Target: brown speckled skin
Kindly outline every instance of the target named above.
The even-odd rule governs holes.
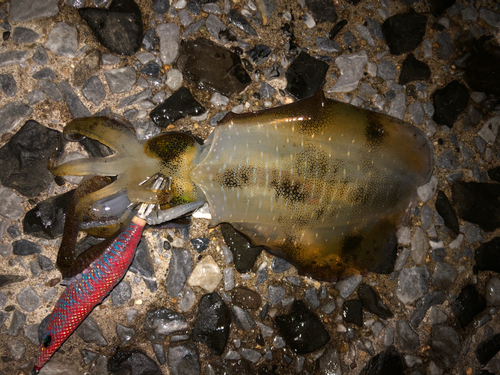
[[[118,180],[120,188],[126,188],[131,201],[155,200],[154,196],[138,187],[138,174],[161,172],[170,177],[175,188],[173,206],[203,198],[210,204],[213,226],[227,221],[258,245],[264,245],[272,252],[290,261],[302,273],[321,280],[333,280],[373,268],[384,259],[395,240],[395,228],[406,212],[417,187],[426,182],[432,172],[432,148],[424,134],[417,128],[405,122],[385,115],[327,99],[321,91],[311,98],[269,110],[239,115],[230,114],[217,126],[201,150],[190,136],[180,133],[165,133],[149,141],[150,147],[136,140],[132,132],[113,128],[108,120],[101,119],[96,131],[87,131],[86,119],[76,120],[68,125],[74,131],[98,139],[116,151],[114,167],[95,159],[79,160],[57,167],[69,174],[89,174],[118,175],[117,181],[90,198],[91,202],[116,191]]]

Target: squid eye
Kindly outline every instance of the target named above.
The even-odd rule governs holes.
[[[52,339],[52,337],[53,336],[49,335],[45,337],[43,341],[43,347],[46,348],[51,345]]]

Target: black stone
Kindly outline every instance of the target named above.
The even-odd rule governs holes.
[[[207,249],[209,244],[209,239],[205,237],[197,237],[199,238],[194,238],[190,240],[191,243],[198,253],[200,253]]]
[[[180,119],[189,116],[196,116],[200,115],[206,111],[202,105],[196,101],[190,92],[186,87],[181,87],[162,103],[150,112],[150,117],[159,127],[163,128]]]
[[[363,319],[362,304],[360,300],[355,299],[353,300],[349,300],[344,302],[343,307],[343,313],[342,311],[344,321],[354,324],[361,328],[363,324]]]
[[[399,375],[404,375],[404,367],[403,362],[401,356],[393,346],[392,346],[385,350],[381,352],[374,356],[370,359],[366,368],[365,375],[380,375],[384,374]]]
[[[266,61],[269,57],[271,53],[271,49],[267,46],[263,44],[259,44],[255,46],[255,47],[248,51],[246,53],[254,65],[259,65]]]
[[[397,237],[394,231],[390,236],[388,240],[384,245],[383,249],[387,254],[385,258],[378,264],[370,268],[369,271],[374,273],[383,274],[387,275],[392,273],[394,270],[394,265],[398,254]]]
[[[53,197],[47,199],[39,203],[33,208],[27,212],[23,220],[23,233],[40,238],[53,239],[62,235],[66,216],[65,214],[69,206],[74,190],[69,191],[69,192]]]
[[[390,318],[394,316],[390,309],[387,306],[373,288],[363,283],[358,287],[357,293],[360,300],[364,309],[370,312],[375,314],[384,319]]]
[[[487,172],[490,179],[496,181],[496,182],[500,182],[500,166],[488,170],[488,172]]]
[[[258,36],[257,32],[255,30],[246,19],[246,18],[241,15],[236,9],[231,9],[228,16],[229,21],[236,27],[242,30],[248,34],[254,36]]]
[[[357,5],[358,4],[362,1],[360,0],[346,0],[347,2],[348,3],[353,5]]]
[[[399,79],[399,84],[404,85],[410,82],[417,81],[427,81],[430,77],[431,72],[429,66],[424,62],[417,60],[411,52],[404,61],[402,66],[401,73]]]
[[[460,113],[462,113],[467,106],[469,99],[469,93],[467,87],[455,80],[440,89],[436,90],[433,94],[433,103],[435,111],[433,118],[436,123],[450,127],[452,127]]]
[[[324,86],[326,73],[329,67],[327,63],[314,58],[304,52],[301,52],[288,68],[285,75],[287,82],[286,90],[294,99],[299,100],[310,97]]]
[[[443,218],[446,227],[450,229],[453,234],[453,239],[457,236],[459,232],[459,224],[458,219],[454,210],[450,202],[444,192],[440,191],[439,190],[435,204],[435,207],[440,216]]]
[[[336,22],[337,18],[337,14],[335,9],[333,0],[306,0],[306,6],[311,12],[316,23],[330,22],[332,23]]]
[[[476,266],[479,271],[492,271],[500,273],[500,237],[496,237],[491,240],[484,243],[475,250],[475,256]]]
[[[500,334],[495,334],[485,339],[477,346],[476,351],[476,356],[479,362],[482,366],[486,366],[491,359],[500,351]]]
[[[478,293],[474,286],[470,285],[466,285],[462,290],[457,298],[453,303],[451,309],[454,314],[456,318],[456,326],[460,328],[464,328],[470,323],[471,323],[474,317],[486,309],[486,301],[484,297]]]
[[[144,333],[146,338],[154,344],[162,344],[168,336],[174,332],[183,331],[187,326],[186,320],[181,315],[174,311],[164,308],[160,308],[158,309],[148,311],[146,317],[143,328]]]
[[[41,253],[43,250],[41,246],[30,241],[23,239],[19,240],[12,243],[13,247],[13,253],[14,255],[25,256],[32,255],[37,253]]]
[[[332,41],[335,37],[343,28],[348,23],[347,20],[344,19],[335,24],[335,26],[330,30],[329,37]]]
[[[220,356],[224,352],[230,332],[231,316],[229,309],[220,296],[215,292],[204,295],[201,299],[199,304],[197,317],[193,329],[193,341],[205,344],[213,353]]]
[[[500,67],[498,63],[500,60],[500,47],[492,42],[487,44],[482,45],[481,40],[474,43],[475,47],[478,43],[479,47],[471,49],[470,57],[467,59],[464,71],[464,79],[470,88],[477,91],[500,96]]]
[[[98,8],[82,8],[78,9],[79,14],[86,22],[94,35],[100,43],[114,53],[131,56],[140,48],[143,37],[143,27],[141,11],[139,7],[134,0],[113,0],[108,9]]]
[[[500,226],[500,185],[495,183],[475,182],[470,182],[458,181],[451,186],[452,192],[452,200],[457,210],[458,215],[464,220],[477,224],[485,231],[491,232]]]
[[[243,91],[251,82],[251,78],[245,70],[238,55],[218,44],[203,38],[198,38],[194,40],[183,41],[177,62],[177,66],[187,80],[197,85],[201,88],[217,91],[222,94],[229,97],[234,93]]]
[[[227,245],[233,254],[234,262],[236,269],[241,273],[246,273],[252,270],[253,267],[257,258],[263,249],[261,246],[253,247],[247,239],[233,228],[230,224],[222,224],[218,227],[220,228],[225,241]]]
[[[48,159],[54,152],[58,143],[60,132],[47,128],[33,120],[28,120],[21,128],[0,150],[0,181],[6,187],[15,189],[24,195],[30,198],[35,197],[43,191],[48,188],[53,179],[53,175],[48,171],[47,167]]]
[[[139,71],[145,75],[157,78],[158,77],[160,72],[160,68],[159,65],[154,62],[150,62],[148,63]]]
[[[8,275],[0,274],[0,287],[15,283],[20,282],[26,279],[26,277],[25,276],[13,275]]]
[[[274,320],[280,334],[284,337],[287,344],[296,354],[306,354],[315,351],[329,342],[330,336],[320,320],[315,314],[308,309],[304,302],[299,299],[293,302],[290,312],[288,314],[277,316]]]
[[[425,35],[427,18],[426,16],[418,14],[411,9],[410,12],[396,15],[388,18],[382,25],[382,31],[392,54],[397,55],[412,51],[420,45]]]
[[[112,357],[108,361],[107,367],[109,372],[114,375],[130,374],[131,375],[162,375],[163,373],[156,362],[145,354],[136,350],[120,350]]]
[[[431,9],[431,12],[433,16],[437,18],[441,16],[446,10],[454,4],[456,0],[428,0],[428,3]]]

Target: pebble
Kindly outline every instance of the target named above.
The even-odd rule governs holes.
[[[451,327],[444,325],[436,325],[432,327],[431,336],[431,342],[430,344],[431,348],[430,357],[439,365],[446,368],[452,368],[458,360],[460,356],[461,346],[460,338],[457,332]]]
[[[161,15],[165,14],[169,10],[170,6],[170,1],[168,0],[153,0],[152,7],[153,11]]]
[[[366,51],[363,51],[349,55],[342,55],[336,58],[335,62],[342,74],[333,87],[328,90],[329,93],[336,92],[349,92],[354,90],[357,88],[359,81],[363,76],[364,68],[368,61],[368,57]]]
[[[26,314],[23,313],[18,310],[14,310],[13,314],[12,315],[12,319],[10,325],[8,329],[4,331],[4,333],[10,336],[16,337],[17,336],[21,333],[23,327],[24,327],[26,320]]]
[[[233,306],[232,309],[232,316],[237,327],[245,331],[249,331],[250,330],[254,327],[255,323],[250,313],[244,309],[238,306]]]
[[[158,288],[156,281],[155,275],[155,271],[153,261],[151,257],[150,252],[148,245],[146,241],[141,240],[137,248],[135,257],[131,265],[129,270],[137,275],[141,276],[147,287],[151,292],[155,292]],[[167,277],[167,286],[168,284],[168,275]],[[167,290],[168,293],[168,287]]]
[[[70,58],[74,58],[77,50],[78,49],[77,32],[75,28],[70,26],[64,22],[60,22],[56,24],[50,32],[45,46],[53,53],[61,56]]]
[[[182,85],[183,80],[183,76],[181,72],[179,70],[175,69],[170,69],[167,73],[166,77],[167,77],[166,81],[166,85],[171,89],[174,90],[178,90]]]
[[[496,116],[491,118],[490,118],[482,127],[478,132],[478,134],[485,142],[491,146],[493,146],[497,137],[498,133],[498,129],[500,125],[500,116]]]
[[[454,268],[450,265],[446,263],[442,262],[438,262],[435,267],[432,277],[431,283],[437,288],[443,290],[449,289],[454,283],[457,275],[457,273]]]
[[[284,338],[287,345],[297,354],[306,354],[314,351],[324,345],[330,340],[330,336],[317,316],[310,311],[302,301],[294,301],[289,313],[284,315],[278,316],[274,320],[280,334]]]
[[[424,231],[421,227],[416,227],[414,231],[411,248],[411,252],[410,256],[413,261],[416,265],[420,265],[424,263],[426,258],[427,253],[429,248],[427,237]]]
[[[131,342],[131,341],[135,335],[135,331],[131,328],[125,326],[118,323],[116,323],[116,331],[117,335],[120,340],[122,345],[126,345]]]
[[[430,273],[426,265],[408,268],[401,270],[398,280],[398,286],[396,290],[396,294],[399,300],[406,305],[410,305],[418,299],[422,297],[428,290],[430,278]]]
[[[316,309],[320,306],[320,302],[315,288],[310,288],[305,290],[305,302],[308,307],[312,310]]]
[[[413,102],[415,103],[410,104],[408,108],[412,119],[415,123],[419,125],[423,123],[424,121],[424,110],[421,103],[419,101]]]
[[[108,343],[104,337],[96,321],[89,315],[80,325],[75,332],[79,337],[87,343],[93,343],[101,347],[104,347],[108,345]]]
[[[63,94],[62,92],[57,84],[51,81],[39,80],[38,85],[43,92],[52,100],[56,102],[61,102],[64,98]]]
[[[130,106],[151,99],[152,95],[152,90],[150,89],[146,89],[136,94],[125,97],[121,99],[118,105],[118,108],[122,108]]]
[[[280,304],[284,299],[286,295],[286,292],[284,288],[280,286],[274,285],[269,285],[268,290],[269,299],[272,305],[274,306]]]
[[[453,52],[452,43],[451,38],[447,32],[442,32],[438,34],[436,41],[439,46],[438,53],[439,58],[446,61],[450,58]]]
[[[90,111],[86,108],[74,91],[70,84],[66,81],[61,81],[59,85],[64,95],[66,103],[71,114],[75,118],[88,117],[91,115]]]
[[[33,30],[25,27],[15,27],[12,33],[12,39],[15,43],[22,44],[30,44],[36,42],[40,37],[40,35]]]
[[[366,375],[385,374],[402,375],[404,372],[404,367],[403,362],[401,356],[393,346],[387,345],[389,348],[379,353],[371,358],[368,363],[366,369]]]
[[[126,92],[130,91],[136,82],[136,70],[131,66],[120,68],[111,70],[103,73],[108,84],[109,88],[112,93],[119,93]]]
[[[336,283],[334,287],[339,293],[341,297],[345,299],[349,297],[356,289],[361,282],[362,280],[362,276],[360,275],[354,275],[349,277],[348,277]]]
[[[486,285],[486,291],[485,298],[489,305],[495,306],[499,306],[500,304],[500,281],[499,279],[495,277],[491,277],[488,281]]]
[[[429,181],[425,184],[417,188],[417,193],[420,199],[424,203],[428,201],[436,194],[439,180],[436,176],[432,176]]]
[[[173,375],[196,375],[200,373],[200,366],[198,349],[195,344],[188,342],[173,346],[169,347],[167,358],[169,368],[172,374]],[[161,374],[161,370],[157,373]]]
[[[179,314],[171,310],[163,308],[148,311],[146,317],[143,328],[144,333],[147,339],[153,343],[161,343],[172,333],[185,331],[188,327],[186,320]]]
[[[494,12],[489,9],[482,7],[479,10],[479,17],[487,23],[492,26],[498,28],[500,28],[500,14],[496,12]]]
[[[222,279],[222,274],[217,264],[211,255],[208,255],[198,262],[190,276],[188,280],[188,285],[200,287],[209,293],[213,292],[218,285]]]
[[[393,117],[395,117],[402,120],[404,117],[406,110],[406,95],[403,93],[397,93],[395,97],[391,102],[390,107],[388,114]]]
[[[360,35],[361,39],[362,39],[367,42],[365,43],[369,46],[374,47],[375,46],[375,42],[369,30],[366,26],[361,25],[357,25],[359,26],[356,26],[356,30]]]
[[[193,269],[193,265],[190,253],[186,249],[173,248],[169,266],[166,284],[167,293],[172,297],[176,297],[180,295],[185,284]]]
[[[420,342],[418,334],[414,331],[406,321],[398,320],[396,323],[396,341],[399,347],[403,352],[408,353],[415,353],[419,346],[420,346]]]
[[[216,92],[212,94],[210,101],[213,105],[217,107],[222,106],[227,106],[229,102],[229,98],[217,92]]]
[[[132,294],[132,288],[129,282],[127,281],[121,281],[111,292],[110,294],[113,305],[115,308],[119,306],[123,305],[131,298]]]
[[[92,76],[84,82],[81,90],[84,97],[95,105],[97,106],[104,100],[106,96],[106,92],[100,79],[96,76]]]
[[[271,266],[272,271],[276,274],[282,273],[288,270],[288,268],[289,270],[291,265],[287,261],[282,258],[276,257],[274,257]]]
[[[224,351],[229,336],[231,319],[230,310],[219,295],[215,292],[203,296],[200,301],[198,309],[198,314],[193,329],[193,341],[205,344],[215,354],[220,356]]]
[[[12,22],[23,22],[45,17],[50,17],[56,15],[59,11],[58,4],[58,0],[54,0],[38,1],[34,2],[30,0],[19,0],[13,2],[9,11],[9,20]]]
[[[30,92],[27,96],[26,98],[30,106],[33,106],[44,100],[45,100],[46,97],[44,93],[40,90],[35,88],[35,89]]]

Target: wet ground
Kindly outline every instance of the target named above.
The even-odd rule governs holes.
[[[187,131],[203,140],[227,111],[250,112],[290,103],[323,89],[327,97],[403,119],[422,129],[433,143],[435,168],[429,183],[420,188],[409,222],[398,231],[397,259],[382,269],[331,284],[300,276],[295,268],[263,251],[248,248],[229,227],[209,228],[207,219],[193,217],[191,227],[146,229],[135,263],[109,299],[99,306],[44,367],[43,374],[167,374],[272,373],[387,374],[500,374],[499,306],[500,302],[500,245],[496,239],[500,222],[497,130],[499,125],[498,41],[500,6],[492,1],[325,1],[218,1],[206,4],[137,0],[142,17],[126,1],[113,3],[110,13],[78,8],[110,5],[108,1],[28,1],[0,2],[0,15],[3,38],[0,54],[0,183],[0,339],[0,371],[5,374],[28,374],[38,351],[38,328],[63,290],[55,263],[69,197],[79,179],[57,180],[44,168],[64,125],[74,118],[100,114],[119,114],[129,119],[141,140],[169,130]],[[95,146],[83,143],[69,146],[68,159],[100,153]],[[96,37],[85,20],[108,20]]]

